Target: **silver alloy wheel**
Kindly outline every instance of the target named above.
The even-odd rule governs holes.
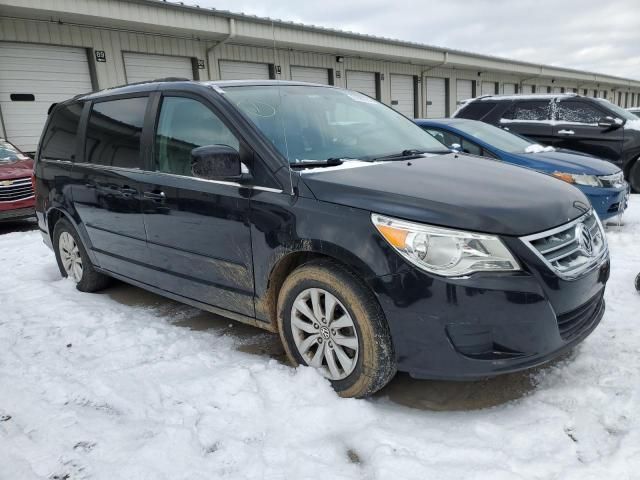
[[[68,276],[78,283],[82,280],[83,270],[82,260],[78,246],[70,233],[65,231],[60,234],[58,242],[60,256],[64,269]]]
[[[291,326],[293,338],[298,352],[309,366],[319,369],[323,375],[332,380],[342,380],[351,374],[357,364],[359,349],[358,335],[353,321],[347,310],[335,296],[325,290],[317,288],[310,288],[301,292],[294,301],[291,313]]]

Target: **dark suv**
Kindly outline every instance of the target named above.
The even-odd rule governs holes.
[[[640,192],[640,120],[629,111],[619,107],[604,99],[585,97],[576,94],[540,95],[483,96],[469,101],[454,114],[455,117],[484,121],[530,138],[538,142],[558,148],[567,149],[586,153],[612,162],[621,168],[635,192]]]
[[[39,146],[35,169],[37,217],[45,242],[54,249],[61,274],[73,280],[81,291],[98,291],[113,277],[183,302],[279,333],[292,363],[317,367],[343,396],[364,396],[381,388],[398,369],[423,378],[476,378],[522,369],[548,361],[582,340],[596,327],[604,311],[603,294],[609,271],[609,256],[603,228],[582,192],[562,181],[515,166],[451,152],[404,116],[360,93],[325,86],[288,82],[157,82],[119,88],[75,98],[56,106],[51,112]]]

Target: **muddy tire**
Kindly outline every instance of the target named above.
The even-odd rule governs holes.
[[[105,288],[110,282],[110,278],[100,273],[95,270],[75,228],[66,219],[60,219],[55,226],[53,236],[53,245],[59,269],[63,277],[71,278],[76,284],[77,289],[84,292],[93,292]]]
[[[322,374],[330,380],[335,390],[343,397],[364,397],[372,394],[386,385],[396,373],[396,362],[389,329],[382,310],[372,292],[352,273],[335,263],[323,260],[310,262],[299,267],[291,273],[282,286],[278,300],[278,324],[280,336],[289,360],[295,365],[308,365],[318,368]]]

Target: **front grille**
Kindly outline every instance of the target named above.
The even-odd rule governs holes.
[[[30,178],[19,178],[21,179],[7,180],[0,180],[0,202],[9,202],[26,199],[34,196],[33,186]]]
[[[558,316],[558,326],[561,337],[564,341],[569,341],[575,338],[590,327],[599,317],[604,308],[604,300],[603,293],[600,293],[581,306],[567,313]]]
[[[624,175],[622,171],[615,174],[604,176],[600,176],[598,177],[603,187],[609,187],[618,188],[622,187],[626,185],[626,183],[624,179]]]
[[[592,211],[566,224],[549,231],[525,237],[521,239],[551,270],[559,276],[566,279],[574,279],[591,270],[602,262],[608,252],[604,231],[596,214]]]

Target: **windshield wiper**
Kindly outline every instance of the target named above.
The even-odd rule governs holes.
[[[341,165],[345,160],[341,158],[329,158],[325,160],[304,160],[293,163],[290,163],[290,168],[295,169],[299,169],[319,167],[328,167]]]
[[[427,152],[421,150],[413,149],[406,149],[401,152],[379,157],[375,157],[371,160],[377,161],[382,160],[402,160],[410,158],[415,158]]]

